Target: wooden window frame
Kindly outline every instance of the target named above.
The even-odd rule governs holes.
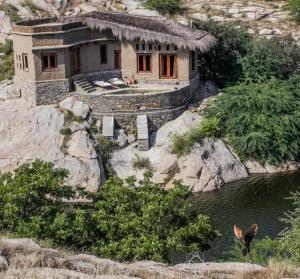
[[[159,79],[166,79],[173,80],[178,78],[178,69],[177,58],[177,54],[175,53],[160,53],[159,58]],[[167,65],[168,63],[170,67],[170,56],[174,56],[174,71],[173,69],[174,74],[171,78],[170,74],[170,68],[171,67],[167,68],[167,76],[164,76],[162,72],[163,70],[162,64],[163,62],[163,56],[167,56]]]
[[[150,53],[138,53],[137,56],[137,73],[145,74],[146,73],[152,73],[152,54]],[[146,56],[150,56],[150,69],[149,71],[145,70],[147,69],[146,64]],[[140,70],[139,57],[143,57],[143,71]]]
[[[107,48],[108,50],[107,45],[107,44],[100,44],[100,64],[103,65],[108,64],[108,55]],[[102,48],[105,47],[105,58],[106,59],[102,60],[103,57],[102,56]]]
[[[44,53],[40,56],[42,56],[42,71],[45,72],[49,72],[58,71],[57,54],[58,53]],[[48,65],[50,66],[50,57],[53,56],[55,57],[55,61],[56,67],[51,67],[46,68],[44,67],[44,63],[43,59],[46,55],[48,58]]]
[[[22,53],[22,67],[23,71],[24,71],[28,72],[29,70],[28,54],[26,53]]]

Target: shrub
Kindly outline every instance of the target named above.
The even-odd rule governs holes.
[[[289,160],[295,160],[299,159],[300,149],[300,116],[299,112],[300,106],[300,75],[287,81],[276,80],[274,79],[264,83],[258,83],[242,84],[230,87],[223,90],[224,94],[218,96],[214,104],[207,111],[207,118],[218,117],[220,120],[219,126],[223,136],[232,146],[242,159],[254,159],[264,163],[280,163]]]
[[[205,136],[201,128],[202,127],[196,127],[181,135],[173,135],[171,144],[170,148],[172,153],[176,154],[179,156],[181,156],[189,154],[192,150],[192,149],[195,144],[196,143],[201,141],[204,137]]]
[[[270,259],[275,259],[280,260],[282,259],[279,248],[279,240],[274,240],[267,236],[266,235],[263,239],[259,240],[255,240],[252,242],[250,254],[249,259],[242,254],[242,244],[236,239],[234,244],[230,249],[226,257],[228,261],[239,262],[246,262],[250,259],[250,263],[256,264],[267,265]]]
[[[287,79],[291,76],[300,73],[300,48],[291,36],[286,36],[284,37],[272,37],[271,39],[263,38],[255,40],[252,43],[251,51],[242,60],[242,66],[245,80],[252,82],[264,81],[273,77],[283,79]]]
[[[11,22],[16,22],[21,20],[20,15],[19,17],[17,9],[13,6],[9,4],[1,4],[0,6],[0,10],[4,11],[6,15],[10,18]]]
[[[114,140],[112,139],[110,139],[101,135],[98,135],[96,138],[97,146],[97,150],[101,155],[101,157],[104,167],[105,174],[110,177],[113,173],[112,169],[110,164],[111,154],[116,146],[116,144]]]
[[[60,134],[64,135],[67,136],[65,135],[70,135],[72,132],[70,128],[63,128],[60,130]]]
[[[136,169],[146,169],[150,171],[152,167],[151,168],[151,163],[149,159],[144,157],[141,157],[136,154],[135,153],[135,158],[132,163],[133,167]]]
[[[87,193],[78,187],[74,189],[64,184],[67,177],[67,171],[53,168],[52,164],[36,161],[31,166],[27,164],[20,167],[15,174],[8,173],[0,175],[0,230],[12,232],[21,237],[30,237],[47,241],[54,245],[69,247],[94,254],[101,257],[106,257],[123,261],[144,260],[169,261],[169,251],[193,251],[210,249],[208,243],[219,235],[211,226],[208,217],[203,215],[196,215],[192,209],[189,200],[191,194],[187,187],[177,184],[174,189],[167,191],[152,183],[147,177],[136,186],[135,178],[130,178],[126,180],[115,178],[108,180],[100,189],[98,193]],[[73,198],[89,199],[90,203],[73,203],[72,206],[64,201]]]
[[[298,0],[289,0],[287,4],[284,7],[285,10],[289,11],[289,13],[293,20],[295,20],[299,25],[300,21],[300,1]]]
[[[214,35],[218,40],[216,45],[208,52],[200,55],[199,68],[201,78],[205,80],[213,80],[221,87],[234,84],[242,79],[243,77],[241,58],[248,54],[251,45],[252,37],[247,31],[239,27],[234,23],[225,23],[221,24],[213,21],[209,21],[205,22],[198,22],[194,25],[199,29],[204,30]]]
[[[287,212],[285,217],[282,220],[287,226],[283,231],[280,236],[280,244],[281,250],[285,252],[295,263],[300,264],[300,192],[297,192],[292,195],[290,199],[292,200],[295,207],[294,211]]]
[[[143,1],[145,6],[151,9],[157,10],[160,13],[165,15],[166,14],[173,15],[179,13],[181,10],[180,6],[181,2],[181,0],[147,0]]]
[[[74,115],[72,111],[67,110],[66,112],[65,110],[65,121],[68,122],[77,122],[79,123],[84,121],[84,119],[80,116],[78,116]]]
[[[0,80],[12,79],[12,78],[14,74],[14,63],[13,48],[13,44],[11,40],[6,40],[4,44],[0,45],[0,52],[3,52],[5,55],[1,57],[0,58]]]
[[[213,117],[209,118],[204,118],[201,122],[201,129],[203,133],[205,136],[210,137],[219,137],[221,133],[220,124],[220,119],[217,117]]]

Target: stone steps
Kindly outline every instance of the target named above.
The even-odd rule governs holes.
[[[89,81],[85,79],[79,79],[81,80],[74,81],[75,86],[76,90],[82,93],[90,93],[96,91],[96,89],[94,85]]]

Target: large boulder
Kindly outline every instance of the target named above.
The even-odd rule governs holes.
[[[89,106],[86,104],[82,102],[77,100],[73,97],[69,97],[67,98],[61,102],[60,103],[59,105],[61,109],[66,110],[72,112],[75,116],[80,117],[81,117],[84,119],[86,118],[89,111]]]
[[[61,167],[69,170],[69,183],[72,185],[79,185],[91,191],[96,191],[104,177],[102,162],[98,156],[86,130],[79,130],[70,136],[70,142],[62,143],[67,140],[60,132],[64,127],[64,114],[58,110],[53,106],[40,106],[34,107],[20,99],[18,100],[7,100],[0,103],[0,136],[1,140],[0,155],[0,172],[12,171],[22,164],[26,163],[30,163],[37,159],[52,162],[55,167]],[[62,145],[66,145],[66,150],[63,150]]]
[[[112,155],[111,163],[114,170],[119,177],[135,176],[139,179],[141,179],[145,170],[134,169],[132,163],[136,157],[144,157],[150,160],[153,173],[153,182],[161,184],[166,184],[166,188],[172,188],[174,180],[181,180],[183,184],[189,187],[193,192],[210,191],[220,188],[225,183],[244,178],[249,175],[245,167],[235,154],[220,140],[205,139],[200,143],[195,145],[191,153],[185,156],[179,158],[174,154],[171,153],[170,147],[172,140],[172,136],[176,134],[183,134],[191,129],[200,125],[201,115],[187,111],[176,119],[167,123],[157,131],[154,141],[154,146],[147,152],[138,151],[135,145],[130,145],[123,149],[116,150]]]

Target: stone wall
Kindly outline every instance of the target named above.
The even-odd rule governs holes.
[[[141,112],[107,113],[92,113],[92,117],[96,119],[102,120],[102,117],[107,115],[114,116],[115,120],[117,126],[123,128],[128,129],[133,126],[135,127],[136,125],[137,116],[140,114],[146,114],[148,118],[148,124],[150,133],[157,130],[161,127],[166,123],[175,119],[184,112],[187,108],[187,106],[183,106],[178,108],[172,109],[159,110],[155,111]]]
[[[21,97],[26,100],[35,105],[44,105],[56,103],[60,102],[63,99],[69,94],[70,86],[70,80],[68,79],[37,82],[26,80],[14,78],[14,87],[11,94],[11,98]]]
[[[89,104],[92,109],[94,113],[103,113],[132,112],[147,112],[153,110],[171,109],[181,107],[187,104],[190,98],[189,93],[189,86],[181,88],[174,91],[158,93],[149,93],[141,94],[143,93],[124,94],[123,95],[121,91],[119,94],[108,94],[104,95],[98,94],[91,94],[81,95],[77,94],[77,97],[84,102]]]

